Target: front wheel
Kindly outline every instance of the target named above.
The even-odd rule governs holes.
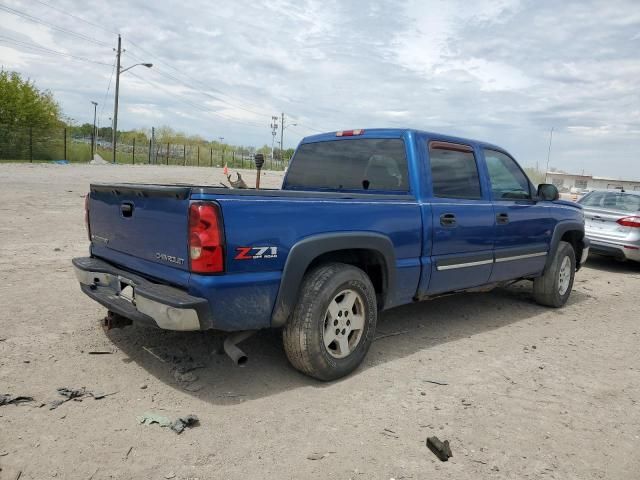
[[[569,242],[560,241],[554,255],[553,260],[543,275],[534,280],[533,289],[534,297],[537,302],[542,305],[558,308],[564,306],[568,299],[571,293],[574,280],[576,262],[574,249]]]
[[[283,332],[283,341],[286,354],[291,364],[300,371],[319,380],[329,381],[345,376],[357,368],[364,358],[373,340],[377,318],[377,306],[375,290],[368,276],[360,269],[350,265],[338,263],[331,263],[319,267],[308,273],[303,281],[298,302],[288,323]]]

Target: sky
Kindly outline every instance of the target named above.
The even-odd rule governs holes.
[[[141,62],[153,62],[153,68],[138,66],[120,75],[119,130],[167,125],[183,132],[238,145],[271,145],[271,116],[285,114],[284,146],[293,148],[306,135],[343,129],[383,127],[414,128],[488,141],[506,148],[524,166],[546,168],[551,127],[554,131],[549,165],[567,172],[640,179],[640,3],[636,0],[583,1],[455,0],[384,0],[153,1],[0,0],[0,67],[19,72],[54,93],[65,114],[77,124],[93,121],[93,101],[98,102],[99,124],[108,125],[113,112],[115,52],[118,32],[122,35],[122,68]]]

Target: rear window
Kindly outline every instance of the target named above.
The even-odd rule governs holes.
[[[338,190],[408,191],[408,173],[404,142],[400,139],[366,139],[340,140],[304,144],[299,147],[293,159],[286,178],[285,188],[317,188]]]
[[[610,192],[594,191],[579,200],[579,203],[586,207],[591,207],[615,210],[623,212],[636,212],[640,211],[640,195],[626,194],[626,193],[610,191]]]
[[[459,151],[454,149],[442,148],[430,148],[430,154],[431,175],[434,197],[458,199],[481,199],[481,192],[478,171],[475,157],[472,151]]]

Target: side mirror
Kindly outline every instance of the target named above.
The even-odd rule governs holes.
[[[542,200],[549,201],[559,200],[559,192],[556,186],[551,184],[543,184],[538,185],[537,194],[538,198]]]

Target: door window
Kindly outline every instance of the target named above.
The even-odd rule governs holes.
[[[531,197],[529,182],[526,176],[513,159],[507,155],[496,151],[485,149],[484,153],[491,183],[493,200],[507,200],[530,199]]]
[[[470,147],[436,142],[432,142],[429,151],[433,192],[435,197],[458,199],[481,199],[481,192],[478,171],[474,154]]]

